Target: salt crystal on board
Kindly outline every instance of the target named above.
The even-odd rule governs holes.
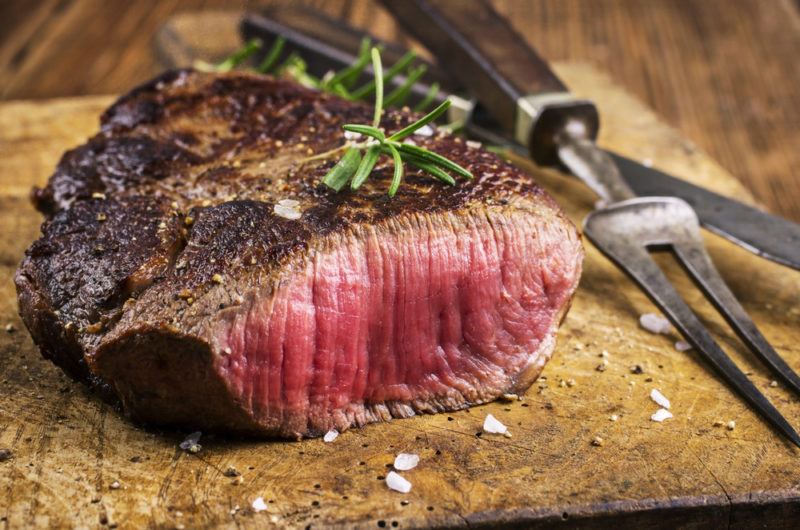
[[[410,482],[397,473],[392,471],[387,474],[385,481],[388,487],[393,490],[403,493],[407,493],[410,492],[412,486]]]
[[[419,455],[415,454],[401,453],[396,456],[394,463],[394,468],[400,471],[405,471],[410,470],[416,467],[419,463],[420,459]]]

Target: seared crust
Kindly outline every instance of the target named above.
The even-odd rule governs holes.
[[[165,73],[119,99],[101,118],[101,133],[64,155],[46,187],[34,191],[34,205],[47,216],[40,239],[29,248],[16,276],[21,314],[43,354],[75,377],[95,385],[102,384],[97,374],[131,370],[129,353],[148,344],[154,345],[141,360],[155,363],[161,354],[183,343],[197,370],[189,371],[220,395],[220,408],[208,424],[251,432],[259,429],[245,414],[236,415],[220,381],[210,375],[212,346],[205,341],[210,318],[241,305],[255,286],[265,290],[288,268],[301,264],[306,254],[329,235],[420,213],[457,212],[475,208],[510,209],[542,213],[559,223],[569,224],[551,198],[528,176],[491,153],[467,145],[460,139],[437,131],[430,137],[415,136],[413,141],[449,157],[471,171],[477,178],[449,188],[410,168],[395,199],[385,196],[392,174],[391,165],[382,161],[364,186],[356,192],[334,193],[319,182],[342,153],[313,161],[307,158],[343,146],[342,123],[371,121],[371,106],[356,104],[271,77],[244,73],[210,74],[181,69]],[[283,198],[299,201],[302,218],[293,222],[274,213],[274,205]],[[407,112],[388,111],[381,124],[389,133],[408,124],[415,116]],[[193,410],[174,410],[174,423]],[[134,401],[118,386],[116,390],[125,403]],[[541,365],[524,376],[526,383],[539,372]],[[103,354],[114,354],[104,366]]]

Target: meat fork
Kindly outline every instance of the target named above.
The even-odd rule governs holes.
[[[594,244],[636,282],[719,375],[772,425],[800,448],[800,437],[787,421],[725,353],[675,289],[649,254],[654,249],[669,249],[746,344],[796,392],[800,395],[800,379],[767,342],[720,276],[705,249],[695,211],[685,200],[672,197],[637,197],[622,177],[612,158],[594,143],[599,125],[599,115],[592,102],[575,98],[546,64],[486,1],[461,2],[456,10],[441,0],[407,0],[403,2],[383,2],[403,25],[438,57],[446,57],[441,66],[472,92],[505,130],[514,131],[515,140],[528,148],[533,159],[544,165],[562,164],[598,194],[609,205],[589,213],[584,223],[585,233]]]
[[[702,291],[751,350],[755,353],[796,392],[800,393],[800,378],[777,353],[763,336],[721,277],[706,250],[701,236],[698,218],[691,206],[683,200],[671,197],[637,197],[618,186],[613,193],[602,193],[600,197],[612,203],[608,206],[591,212],[584,221],[584,232],[598,249],[631,277],[666,315],[672,323],[718,374],[771,424],[800,448],[800,437],[787,421],[725,353],[669,281],[650,255],[651,250],[670,250]],[[600,178],[606,182],[613,179],[614,174],[612,170]],[[559,156],[568,160],[573,153],[563,152]]]

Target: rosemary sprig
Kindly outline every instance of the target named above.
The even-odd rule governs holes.
[[[325,89],[339,85],[347,89],[352,88],[353,84],[357,81],[367,64],[369,64],[370,58],[371,40],[365,37],[361,42],[359,53],[355,62],[351,65],[334,74],[324,81],[323,86]]]
[[[286,37],[278,36],[258,66],[252,69],[262,74],[271,73],[287,75],[305,86],[329,92],[349,100],[363,100],[375,90],[377,82],[374,78],[358,88],[352,88],[371,59],[371,41],[367,38],[362,40],[356,61],[351,65],[337,72],[332,72],[320,79],[308,73],[306,63],[297,53],[293,53],[279,65],[277,65],[286,43]],[[402,72],[406,71],[406,80],[386,97],[385,106],[401,106],[407,98],[414,83],[424,74],[426,66],[411,68],[413,62],[417,55],[414,51],[410,51],[405,54],[382,75],[384,86],[389,83]],[[198,70],[206,72],[227,72],[239,66],[262,47],[263,43],[258,39],[252,39],[218,64],[212,64],[198,60],[192,65]],[[424,98],[414,107],[414,111],[422,111],[429,107],[439,90],[439,85],[434,83]]]
[[[256,69],[260,73],[266,73],[270,72],[277,62],[283,50],[286,40],[283,36],[278,36],[260,64]]]
[[[343,124],[343,130],[365,135],[369,140],[351,145],[340,160],[330,169],[323,179],[323,183],[338,192],[349,182],[351,190],[358,190],[370,176],[381,156],[391,156],[394,167],[393,177],[388,192],[389,197],[394,197],[404,176],[404,163],[408,163],[449,185],[454,185],[456,181],[447,171],[469,179],[473,177],[469,171],[443,156],[412,144],[401,141],[442,115],[450,105],[449,99],[415,122],[387,137],[379,127],[384,105],[383,82],[384,78],[379,49],[372,47],[371,55],[375,77],[375,103],[372,125],[354,124]]]
[[[387,70],[383,77],[383,82],[384,86],[391,82],[400,72],[407,68],[410,64],[417,56],[415,52],[410,51],[405,54],[393,65]],[[352,97],[357,100],[362,99],[372,93],[375,89],[375,80],[374,78],[352,92]]]
[[[221,72],[227,72],[233,69],[242,63],[261,48],[262,42],[258,39],[250,39],[243,47],[216,66],[216,71]]]
[[[409,73],[404,82],[387,96],[385,103],[386,106],[402,106],[408,97],[413,86],[422,76],[427,70],[427,66],[421,65]]]

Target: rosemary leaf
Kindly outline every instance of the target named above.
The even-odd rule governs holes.
[[[402,106],[410,93],[412,87],[427,70],[427,66],[421,65],[409,73],[404,82],[387,96],[384,103],[385,107],[396,106]]]
[[[401,183],[404,173],[403,162],[400,154],[394,146],[387,144],[388,149],[393,159],[394,169],[393,177],[388,191],[388,195],[390,198],[394,197]]]
[[[375,83],[375,107],[373,121],[373,127],[379,127],[381,116],[383,109],[383,98],[384,94],[382,65],[380,56],[380,52],[377,48],[373,47],[371,52]]]
[[[410,51],[405,54],[395,63],[389,68],[383,76],[383,84],[386,85],[412,62],[417,56],[415,52]],[[352,92],[353,99],[359,100],[365,97],[375,89],[375,80],[374,78]]]
[[[354,99],[352,95],[340,82],[334,85],[327,88],[329,91],[345,99],[351,100]]]
[[[217,72],[228,72],[243,62],[262,47],[262,42],[258,39],[251,39],[241,48],[232,54],[220,63],[215,68]]]
[[[379,129],[375,127],[365,125],[355,124],[343,124],[343,129],[347,131],[359,133],[376,139],[381,143],[385,141],[385,136],[383,132]]]
[[[449,99],[447,99],[422,118],[403,129],[391,135],[387,140],[395,141],[399,141],[414,133],[415,131],[433,121],[441,115],[450,107],[451,103]]]
[[[328,172],[323,179],[324,184],[338,192],[343,188],[358,169],[362,159],[359,149],[352,148],[347,150],[343,157]]]
[[[321,89],[322,85],[319,79],[307,73],[307,64],[298,54],[292,53],[282,64],[278,69],[279,73],[286,72],[296,81],[302,85],[310,88]]]
[[[270,72],[277,62],[283,50],[286,40],[284,36],[278,36],[272,46],[256,69],[259,73],[266,73]]]
[[[405,160],[409,163],[430,174],[439,180],[450,185],[455,185],[456,182],[454,178],[435,165],[421,160],[415,157],[406,157]]]
[[[341,84],[346,88],[350,88],[358,79],[366,66],[370,60],[370,53],[371,43],[370,39],[364,38],[361,42],[359,54],[355,62],[351,65],[343,69],[336,73],[325,82],[325,87],[332,86],[336,84]]]
[[[362,159],[354,176],[351,182],[351,189],[356,190],[364,183],[371,173],[377,163],[380,156],[380,145],[375,145],[368,148]]]
[[[414,145],[405,144],[399,144],[398,148],[401,153],[408,153],[413,155],[418,158],[430,163],[440,166],[471,180],[474,176],[468,170],[446,158],[438,154]]]
[[[440,86],[438,82],[434,82],[430,87],[428,91],[422,100],[413,107],[413,111],[417,112],[421,112],[425,110],[432,103],[439,91]]]

